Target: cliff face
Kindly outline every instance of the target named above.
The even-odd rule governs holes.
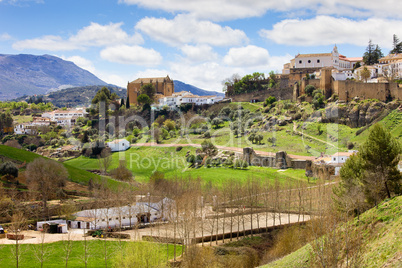
[[[72,62],[64,60],[60,58],[48,55],[39,56],[22,54],[18,55],[0,55],[0,100],[7,100],[17,98],[25,95],[44,94],[50,91],[75,86],[103,85],[107,84],[91,73],[77,66]]]
[[[323,118],[323,122],[336,123],[343,124],[353,128],[366,126],[382,115],[386,110],[392,110],[396,109],[400,104],[396,102],[385,103],[372,101],[373,102],[352,103],[348,105],[333,105],[326,108],[325,113],[325,118]]]

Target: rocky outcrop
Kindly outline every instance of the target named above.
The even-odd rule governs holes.
[[[385,110],[391,110],[395,109],[399,106],[399,102],[391,102],[386,104],[382,102],[377,102],[373,101],[371,102],[365,102],[359,103],[353,102],[348,105],[342,104],[335,104],[330,106],[325,109],[325,117],[323,114],[323,122],[330,123],[337,123],[346,125],[353,128],[363,127],[372,123],[376,119],[382,115]]]

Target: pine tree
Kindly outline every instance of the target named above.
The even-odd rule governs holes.
[[[394,33],[393,38],[393,48],[390,52],[390,54],[395,54],[402,53],[402,42],[400,42],[400,41],[396,35]]]
[[[372,43],[372,40],[369,40],[369,43],[363,56],[363,60],[366,66],[367,65],[372,65],[379,62],[379,59],[383,57],[384,56],[379,46]]]
[[[130,107],[130,101],[128,91],[127,93],[126,106],[127,109],[131,108]]]
[[[121,107],[125,106],[124,99],[125,98],[121,98],[121,100],[120,107]]]

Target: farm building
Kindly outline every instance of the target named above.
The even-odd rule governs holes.
[[[37,222],[36,229],[37,231],[47,230],[47,232],[54,233],[66,233],[68,232],[67,228],[67,224],[66,220],[48,220],[50,221],[45,221]]]
[[[118,139],[107,143],[107,145],[111,150],[113,152],[124,151],[130,148],[130,143],[125,139]]]
[[[105,208],[86,210],[75,213],[76,219],[68,222],[69,227],[81,229],[91,229],[95,230],[98,229],[130,227],[140,223],[150,223],[158,220],[167,221],[169,209],[173,202],[171,199],[165,198],[149,198],[145,197],[134,205],[130,205],[119,207]]]

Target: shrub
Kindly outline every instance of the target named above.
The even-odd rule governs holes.
[[[182,150],[183,148],[183,146],[177,146],[175,150],[177,151],[175,152],[178,152]]]
[[[269,106],[277,101],[275,97],[274,96],[270,96],[265,100],[264,105],[265,106]]]
[[[305,94],[309,96],[312,96],[313,91],[317,90],[316,89],[313,85],[307,85],[305,88]]]
[[[8,161],[0,165],[0,175],[12,175],[14,177],[18,177],[18,169],[13,162]]]

